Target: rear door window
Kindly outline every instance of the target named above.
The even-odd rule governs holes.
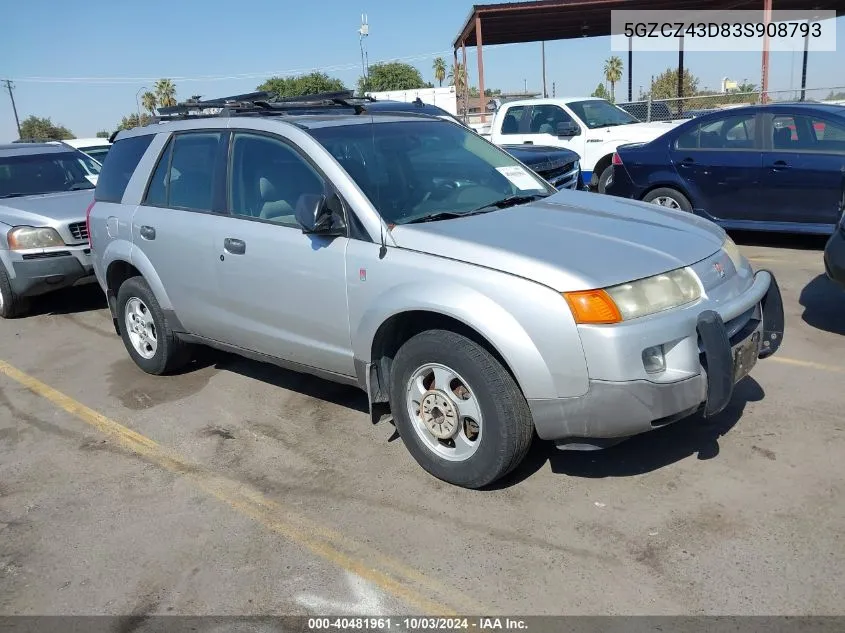
[[[176,134],[169,142],[161,156],[150,182],[144,203],[151,206],[167,207],[201,211],[212,211],[215,186],[215,168],[219,145],[223,136],[223,132],[192,132]]]
[[[95,199],[101,201],[119,203],[138,164],[152,141],[154,134],[122,138],[111,146],[109,158],[104,164],[98,178],[95,194]]]
[[[679,136],[676,142],[677,149],[726,150],[730,151],[751,150],[755,149],[755,114],[750,113],[745,115],[735,116],[728,116],[705,122],[694,126]]]

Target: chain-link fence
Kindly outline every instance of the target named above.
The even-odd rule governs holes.
[[[713,111],[763,102],[763,95],[758,91],[751,92],[735,92],[704,95],[700,94],[690,97],[663,99],[647,99],[639,101],[616,104],[641,121],[666,121],[691,118]],[[845,87],[834,87],[832,88],[810,88],[803,91],[803,99],[801,90],[767,91],[766,103],[804,101],[839,103],[845,104]]]

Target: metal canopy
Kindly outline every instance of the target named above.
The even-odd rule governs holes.
[[[535,0],[526,2],[474,5],[471,12],[453,43],[453,48],[475,46],[477,41],[476,20],[480,22],[483,44],[488,45],[545,41],[585,37],[606,36],[611,34],[610,14],[611,10],[672,10],[681,16],[683,11],[696,10],[763,10],[763,0]],[[845,15],[845,4],[840,0],[774,0],[772,9],[780,11],[789,10],[835,10],[838,15]]]

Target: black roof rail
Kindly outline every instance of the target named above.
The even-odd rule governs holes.
[[[274,92],[262,91],[204,100],[189,100],[174,106],[158,107],[158,115],[151,120],[155,123],[170,120],[216,116],[229,116],[241,114],[279,114],[299,110],[318,111],[323,109],[340,108],[354,108],[357,115],[363,111],[363,104],[375,101],[372,96],[355,97],[352,90],[328,92],[297,96],[279,97]],[[219,110],[212,113],[204,111],[210,109]]]

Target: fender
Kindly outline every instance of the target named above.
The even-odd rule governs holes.
[[[156,298],[162,310],[173,310],[172,304],[168,296],[160,279],[153,266],[145,254],[133,244],[131,246],[129,263],[139,270],[145,279]]]
[[[372,362],[372,345],[379,327],[392,316],[405,312],[420,310],[438,313],[454,318],[481,334],[498,352],[506,361],[513,372],[526,398],[546,398],[558,396],[554,379],[545,359],[530,336],[515,317],[504,307],[473,288],[454,282],[431,282],[421,283],[417,281],[394,286],[368,303],[371,307],[363,313],[357,323],[352,325],[354,354],[356,358],[368,363]],[[586,391],[586,364],[584,374]]]

